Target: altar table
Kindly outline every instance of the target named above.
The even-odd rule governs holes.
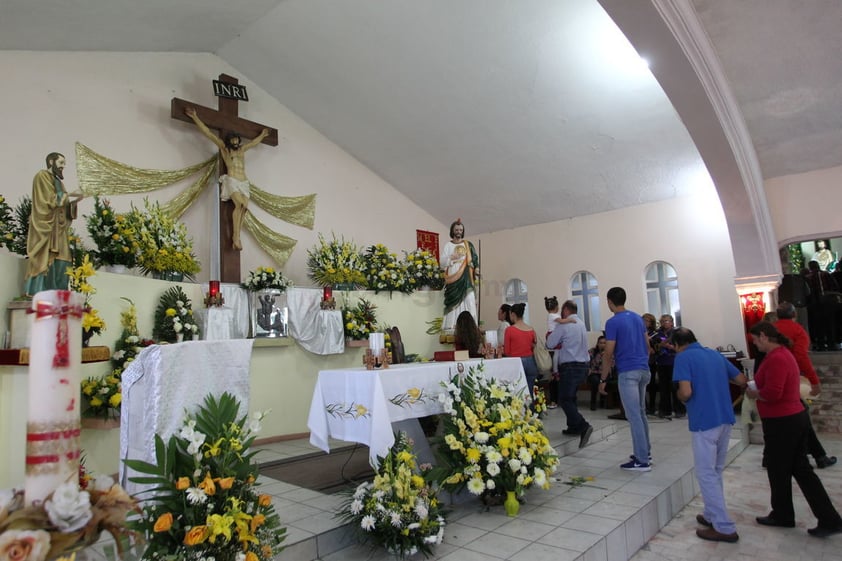
[[[446,392],[440,382],[446,382],[462,368],[466,374],[469,368],[484,364],[483,377],[514,383],[517,391],[527,392],[526,380],[520,358],[503,358],[484,361],[480,359],[457,362],[438,362],[399,364],[380,370],[367,370],[363,367],[343,370],[327,370],[319,372],[311,404],[308,420],[311,444],[325,451],[330,452],[328,437],[369,445],[370,463],[376,467],[378,456],[383,458],[394,443],[392,423],[443,413],[443,404],[438,397]]]
[[[143,349],[122,373],[122,394],[120,448],[120,457],[155,463],[155,434],[161,435],[164,440],[181,429],[186,410],[195,411],[209,393],[217,397],[226,391],[240,401],[240,415],[247,415],[249,406],[250,366],[253,338],[223,341],[192,341],[167,345],[153,345]],[[120,463],[120,483],[132,494],[143,488],[127,481],[133,475]]]

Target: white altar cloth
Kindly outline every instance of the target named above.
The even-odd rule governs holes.
[[[321,310],[320,305],[323,295],[322,289],[293,288],[287,289],[287,303],[289,315],[290,334],[302,348],[312,353],[321,355],[340,354],[344,352],[344,328],[341,310]]]
[[[202,340],[212,341],[219,340],[227,340],[240,337],[235,337],[235,318],[234,311],[231,307],[223,306],[220,307],[215,306],[208,308],[201,308],[194,310],[194,315],[200,326]]]
[[[193,410],[202,403],[208,394],[218,396],[227,391],[241,402],[240,415],[248,414],[252,338],[225,341],[192,341],[169,345],[155,345],[144,348],[122,374],[122,394],[120,446],[120,457],[155,463],[154,435],[159,434],[166,440],[181,428],[186,409]],[[132,494],[144,488],[128,481],[132,474],[120,463],[120,483]]]
[[[459,365],[463,365],[465,371],[484,362],[484,377],[515,383],[517,391],[527,392],[526,380],[520,358],[502,358],[483,361],[479,359],[460,362],[439,362],[399,364],[380,370],[367,370],[363,367],[343,370],[327,370],[319,372],[311,404],[308,420],[311,444],[325,451],[330,452],[329,437],[368,445],[371,465],[377,465],[377,457],[384,457],[394,443],[393,422],[443,413],[443,405],[438,399],[445,391],[440,382],[447,382],[457,371]]]

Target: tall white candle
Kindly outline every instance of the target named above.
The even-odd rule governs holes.
[[[497,332],[494,330],[490,330],[485,332],[485,340],[486,344],[492,347],[496,348],[498,345]]]
[[[81,315],[83,311],[84,295],[67,291],[52,290],[37,293],[32,300],[30,349],[26,460],[25,499],[28,504],[43,501],[56,487],[65,482],[78,480],[80,448],[80,429],[81,335]]]
[[[379,355],[380,351],[385,347],[385,333],[369,333],[369,347],[374,355]]]

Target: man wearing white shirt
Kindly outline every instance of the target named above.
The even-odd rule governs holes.
[[[561,318],[575,320],[570,323],[558,323],[548,337],[545,345],[549,348],[556,348],[561,345],[557,352],[559,368],[559,404],[565,413],[567,421],[567,429],[563,430],[563,434],[580,436],[580,448],[586,446],[593,431],[593,427],[584,418],[578,410],[577,401],[578,388],[585,381],[588,371],[590,356],[588,350],[587,330],[585,324],[577,315],[577,303],[567,299],[561,307]]]

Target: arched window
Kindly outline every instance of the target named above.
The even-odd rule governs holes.
[[[507,281],[505,288],[505,303],[512,305],[518,303],[522,303],[526,304],[524,315],[524,322],[529,323],[528,292],[526,283],[520,279],[515,278]]]
[[[570,284],[571,299],[578,305],[578,315],[585,323],[586,327],[589,331],[602,329],[600,313],[600,303],[598,289],[598,283],[596,277],[588,271],[578,271],[571,277]]]
[[[647,311],[658,317],[664,314],[672,315],[676,326],[682,325],[681,318],[681,310],[679,298],[679,285],[676,271],[668,262],[656,261],[647,266],[645,273],[647,304]]]

